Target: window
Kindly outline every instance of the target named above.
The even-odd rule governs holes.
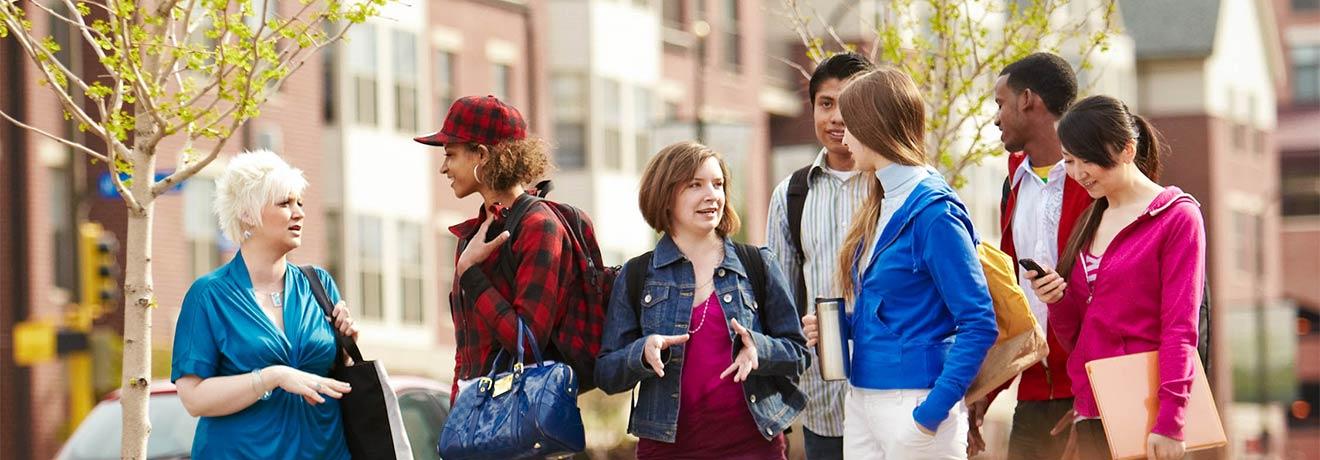
[[[684,30],[684,6],[685,0],[664,0],[662,6],[663,24],[670,28]]]
[[[361,300],[357,302],[361,309],[363,318],[380,321],[384,319],[383,260],[382,240],[383,234],[381,218],[369,216],[358,216],[356,234],[357,238],[359,271],[358,275],[359,285],[358,289]]]
[[[418,130],[417,95],[418,97],[416,38],[412,32],[399,30],[394,30],[393,35],[393,53],[395,120],[395,125],[398,130],[407,133],[414,133]]]
[[[66,68],[76,73],[78,71],[74,57],[76,48],[75,44],[81,45],[80,35],[75,34],[73,27],[66,21],[54,16],[50,16],[50,32],[51,36],[59,46],[59,50],[54,53],[56,59]],[[62,2],[51,7],[52,11],[64,17],[71,17],[70,12]]]
[[[322,57],[322,71],[323,83],[321,88],[322,94],[322,110],[323,120],[327,123],[332,124],[338,121],[338,81],[339,46],[325,46],[321,51]],[[329,36],[334,36],[336,27],[329,22],[325,22],[323,30]]]
[[[282,132],[278,125],[264,125],[257,130],[254,140],[255,143],[254,148],[265,149],[279,153],[283,153]]]
[[[328,248],[325,269],[329,272],[333,279],[345,281],[343,260],[345,255],[342,249],[346,243],[344,239],[342,210],[333,207],[326,210],[324,224]]]
[[[443,122],[454,99],[455,86],[454,61],[455,56],[451,51],[440,50],[435,53],[433,75],[434,83],[433,87],[435,100],[434,106],[438,112],[435,124],[438,125]]]
[[[493,85],[492,91],[495,96],[507,102],[511,96],[511,67],[507,64],[495,64],[493,67],[492,81]]]
[[[212,212],[214,200],[216,196],[216,185],[211,178],[195,177],[184,183],[183,191],[184,205],[185,234],[189,251],[189,263],[191,278],[196,279],[212,271],[221,265],[220,247],[218,243],[219,230]]]
[[[651,137],[653,118],[651,111],[651,96],[649,91],[642,87],[635,87],[634,92],[634,120],[635,142],[635,167],[639,172],[644,168],[652,153]]]
[[[438,232],[439,256],[437,283],[439,289],[440,303],[447,312],[452,308],[450,296],[452,291],[456,266],[457,238],[447,231]]]
[[[1311,11],[1320,9],[1320,0],[1291,0],[1291,9],[1294,11]]]
[[[742,59],[741,50],[740,19],[740,13],[739,0],[723,0],[723,15],[724,22],[721,33],[722,37],[722,54],[724,62],[730,70],[739,71]]]
[[[63,166],[48,168],[50,192],[47,196],[49,205],[52,234],[52,253],[54,265],[55,285],[72,293],[77,289],[79,280],[78,273],[77,247],[78,236],[73,215],[73,191],[69,164],[67,161]],[[81,153],[77,159],[81,161]]]
[[[1281,176],[1280,191],[1282,195],[1282,216],[1320,216],[1320,150],[1306,152],[1286,152],[1282,155],[1281,164]]]
[[[1256,273],[1258,266],[1257,254],[1261,233],[1261,219],[1256,215],[1241,211],[1234,211],[1233,216],[1236,235],[1234,239],[1236,243],[1235,252],[1237,270],[1249,273]]]
[[[1292,95],[1294,103],[1315,103],[1320,102],[1320,46],[1312,46],[1308,47],[1296,47],[1291,50],[1290,55],[1292,63]]]
[[[555,152],[557,166],[566,169],[586,168],[586,111],[587,103],[585,79],[579,75],[557,75],[552,78],[552,96],[554,104],[553,113],[555,120],[554,128],[556,144]]]
[[[376,31],[374,26],[370,24],[360,24],[351,29],[352,38],[349,43],[350,48],[349,53],[350,70],[352,74],[355,115],[355,121],[363,125],[374,126],[377,122],[377,70],[376,47]]]
[[[402,323],[412,325],[423,325],[423,311],[424,307],[423,290],[422,225],[409,222],[399,222],[398,227],[398,264],[400,276],[399,285],[402,308]]]
[[[605,77],[601,82],[602,133],[603,139],[602,148],[596,152],[596,157],[601,159],[603,165],[610,170],[621,170],[621,157],[624,143],[620,123],[623,115],[621,109],[621,86],[619,82]]]

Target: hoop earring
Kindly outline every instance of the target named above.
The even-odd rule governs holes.
[[[252,232],[248,230],[243,230],[242,235],[244,240],[250,239],[252,236]]]
[[[480,164],[474,166],[473,170],[473,174],[475,179],[478,184],[482,184],[483,183],[481,179],[480,178],[479,170]]]

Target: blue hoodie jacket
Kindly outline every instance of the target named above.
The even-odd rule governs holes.
[[[868,266],[860,276],[850,330],[853,347],[849,382],[856,387],[880,390],[907,389],[931,389],[929,396],[913,410],[914,420],[933,432],[962,398],[998,333],[991,299],[976,251],[977,238],[966,209],[955,193],[938,174],[922,179],[883,229]]]

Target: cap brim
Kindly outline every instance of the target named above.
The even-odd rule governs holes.
[[[428,145],[437,146],[443,146],[447,144],[461,141],[441,132],[436,132],[431,134],[413,138],[416,142]]]

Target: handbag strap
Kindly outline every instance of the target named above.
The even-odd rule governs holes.
[[[530,341],[533,354],[535,360],[535,364],[539,364],[544,361],[537,341],[520,316],[518,322],[516,353],[516,359],[515,363],[525,363],[525,357],[524,340]],[[500,359],[505,355],[505,350],[501,347],[497,352],[492,360],[491,369],[488,376],[493,378],[499,368]]]
[[[308,279],[311,290],[329,323],[334,334],[338,348],[346,352],[355,363],[365,362],[359,348],[351,337],[344,336],[334,325],[333,312],[333,306],[326,290],[318,275],[314,266],[310,265],[303,265],[298,268]],[[337,365],[340,360],[336,360]]]

